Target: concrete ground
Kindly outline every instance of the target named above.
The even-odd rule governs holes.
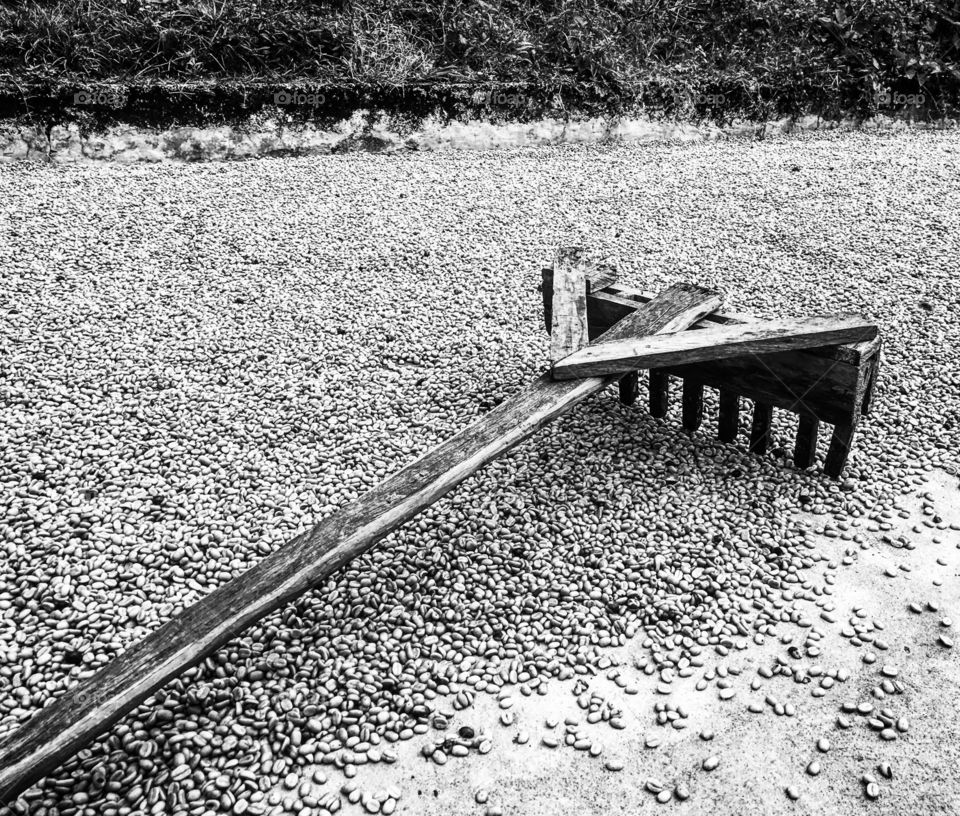
[[[515,697],[516,724],[504,728],[495,697],[481,693],[473,707],[452,717],[448,733],[465,724],[492,735],[493,750],[437,765],[419,755],[423,744],[441,739],[444,732],[433,731],[395,747],[399,760],[392,765],[361,766],[354,782],[365,792],[396,785],[404,792],[396,812],[437,816],[485,812],[495,804],[506,814],[595,814],[670,811],[679,814],[960,814],[960,649],[940,646],[937,636],[948,631],[954,638],[958,623],[946,628],[940,619],[960,615],[960,532],[924,527],[920,493],[929,491],[944,522],[960,523],[957,478],[940,472],[924,490],[902,501],[909,514],[885,536],[905,535],[916,549],[896,549],[866,531],[864,545],[818,535],[817,549],[838,566],[834,588],[837,622],[825,623],[812,603],[809,616],[824,633],[819,663],[827,669],[847,667],[853,675],[818,699],[810,695],[816,684],[803,685],[779,675],[765,681],[756,668],[771,665],[788,647],[774,639],[722,658],[710,652],[705,666],[689,678],[676,680],[668,697],[656,693],[657,679],[633,667],[633,654],[641,654],[638,641],[612,653],[640,692],[630,696],[602,675],[590,679],[590,688],[624,710],[627,727],[619,732],[602,723],[588,726],[572,692],[574,681],[552,684],[547,696]],[[909,719],[909,731],[890,743],[882,740],[861,715],[849,715],[854,725],[846,731],[836,725],[841,703],[870,701]],[[882,625],[887,648],[872,665],[861,660],[869,646],[853,646],[839,634],[856,606]],[[553,733],[563,733],[565,717],[576,717],[604,749],[599,759],[565,745],[552,749],[541,744],[548,716],[561,719]],[[723,702],[713,682],[701,692],[694,686],[705,670],[723,665],[743,669],[733,680],[736,696]],[[683,731],[656,724],[653,706],[660,700],[684,705],[689,726]],[[644,786],[649,779],[689,786],[690,799],[660,804]],[[870,693],[882,680],[882,666],[896,666],[906,691],[878,702]],[[767,705],[761,715],[748,711],[747,705],[768,695],[796,707],[795,717],[779,716]],[[876,801],[866,799],[863,773],[876,775],[882,792]],[[711,754],[721,758],[717,770],[706,773],[700,765]],[[620,758],[626,767],[618,773],[603,768],[607,758]],[[805,768],[815,758],[823,765],[818,777],[807,776]],[[885,780],[876,770],[881,761],[891,764],[894,777]],[[782,623],[780,631],[802,640],[802,628]],[[830,739],[830,751],[822,754],[815,745],[822,736]],[[798,787],[800,799],[792,802],[784,791],[789,784]],[[491,793],[486,806],[474,802],[478,789]],[[645,748],[646,737],[661,736],[658,748]],[[512,740],[523,729],[531,735],[522,746]],[[328,788],[342,783],[340,774],[329,773]],[[857,552],[850,565],[841,564],[848,549]],[[716,732],[710,743],[699,738],[704,729]],[[804,519],[815,529],[823,521],[808,515]],[[926,607],[922,614],[909,611],[910,602]],[[361,806],[346,804],[344,812],[362,812]],[[750,690],[754,677],[761,683],[758,691]]]

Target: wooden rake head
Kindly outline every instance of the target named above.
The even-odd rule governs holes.
[[[631,330],[628,317],[640,306],[656,300],[652,294],[617,285],[615,271],[609,263],[597,265],[582,248],[564,248],[558,252],[553,267],[543,269],[543,295],[546,324],[551,333],[551,371],[556,380],[619,375],[620,400],[631,406],[639,396],[639,370],[649,370],[649,412],[663,418],[668,411],[671,377],[682,380],[682,423],[691,434],[701,426],[703,415],[703,388],[707,386],[719,389],[718,437],[726,443],[737,440],[740,400],[744,396],[755,403],[748,448],[759,455],[768,450],[774,407],[800,415],[793,459],[800,469],[814,465],[820,421],[834,424],[834,432],[823,470],[835,479],[842,474],[860,415],[868,413],[879,366],[880,338],[877,326],[856,315],[824,315],[790,320],[759,320],[747,315],[720,312],[719,294],[690,284],[674,284],[669,291],[685,286],[688,292],[698,291],[711,308],[685,332],[682,327],[650,336]]]

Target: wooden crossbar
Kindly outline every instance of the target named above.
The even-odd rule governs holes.
[[[554,266],[554,283],[552,305],[552,322],[550,340],[550,362],[555,364],[588,343],[587,303],[586,304],[587,279],[583,251],[578,248],[563,248],[557,254]]]
[[[741,356],[766,354],[835,345],[847,342],[867,342],[877,337],[877,327],[859,316],[841,317],[827,315],[806,318],[733,324],[699,331],[689,331],[668,335],[657,335],[596,343],[578,351],[572,351],[552,367],[555,380],[629,372],[633,370],[708,362]]]

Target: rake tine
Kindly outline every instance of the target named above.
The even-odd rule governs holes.
[[[621,403],[626,406],[630,406],[635,403],[639,395],[639,372],[633,372],[626,375],[619,380],[619,398]]]
[[[807,469],[814,464],[820,424],[818,419],[801,414],[795,444],[793,459],[795,466],[801,469]]]
[[[656,369],[651,369],[649,373],[649,411],[651,415],[657,418],[663,418],[667,414],[669,395],[669,375]]]
[[[703,385],[684,378],[682,388],[682,422],[684,429],[690,433],[695,432],[701,425],[703,414]]]
[[[719,411],[718,438],[723,442],[729,443],[734,441],[738,432],[739,410],[740,398],[738,394],[727,389],[719,389]]]
[[[756,454],[762,454],[766,452],[769,445],[773,414],[772,406],[763,403],[755,402],[753,416],[750,441],[750,452]]]
[[[850,450],[856,428],[856,422],[835,425],[824,467],[824,473],[833,478],[839,478],[845,466]]]

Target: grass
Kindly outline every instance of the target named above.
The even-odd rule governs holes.
[[[347,107],[370,95],[388,95],[411,89],[490,88],[512,87],[524,107],[540,111],[573,100],[581,107],[613,111],[640,106],[689,114],[775,116],[805,112],[866,114],[913,107],[936,117],[956,111],[960,97],[960,9],[949,0],[863,0],[854,4],[827,0],[392,0],[65,0],[25,0],[0,5],[0,85],[5,89],[8,113],[12,100],[50,109],[68,107],[77,87],[166,89],[167,104],[175,104],[169,89],[216,85],[263,89],[268,103],[274,88],[296,86],[339,90]]]

